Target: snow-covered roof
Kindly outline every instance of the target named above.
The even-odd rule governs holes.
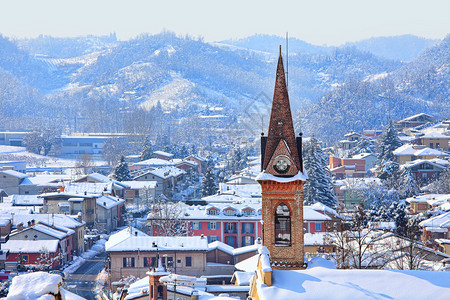
[[[161,151],[155,151],[152,153],[163,156],[170,158],[171,158],[175,155],[167,152]]]
[[[59,240],[15,240],[9,239],[6,243],[2,245],[2,249],[8,249],[12,253],[20,253],[18,252],[27,253],[38,253],[44,249],[48,250],[49,252],[53,253],[57,251]]]
[[[438,201],[446,202],[450,197],[450,195],[448,194],[426,194],[424,195],[416,196],[405,199],[406,202],[411,203],[428,203],[431,205],[433,205],[435,200],[440,200]]]
[[[144,188],[152,189],[156,188],[157,182],[158,181],[123,181],[123,183],[127,184],[130,188],[131,189],[146,189]]]
[[[322,211],[332,215],[340,217],[337,211],[319,202],[317,202],[312,205],[308,206],[311,207],[313,210],[318,211]]]
[[[73,234],[74,234],[74,231],[68,228],[62,227],[58,227],[54,225],[50,226],[49,224],[45,224],[44,222],[40,222],[40,223],[34,225],[30,227],[25,228],[21,231],[12,232],[11,237],[23,232],[31,230],[35,230],[52,237],[60,240],[64,238]]]
[[[99,182],[101,183],[83,182],[78,182],[74,183],[66,184],[65,188],[65,192],[68,193],[74,193],[76,194],[85,192],[91,194],[101,194],[102,192],[106,192],[111,193],[112,191],[112,186],[113,186],[112,182],[107,183]]]
[[[151,158],[146,160],[138,162],[133,164],[133,166],[172,166],[176,164],[172,161],[170,161],[158,158]]]
[[[235,271],[232,278],[232,282],[233,282],[238,286],[249,286],[252,278],[254,274],[254,272],[249,272]]]
[[[446,213],[430,218],[419,223],[420,226],[425,227],[429,227],[433,228],[434,227],[445,228],[448,230],[449,227],[450,229],[450,212],[446,212]]]
[[[305,181],[309,178],[308,177],[306,173],[299,172],[299,173],[291,177],[278,177],[271,174],[265,172],[261,172],[255,179],[257,181],[268,180],[283,183],[291,182],[299,180],[304,181]]]
[[[432,119],[436,119],[434,117],[428,114],[424,113],[421,113],[414,115],[403,119],[399,121],[398,122],[414,120],[415,119],[422,116],[427,117]]]
[[[450,140],[450,136],[437,132],[429,132],[417,138],[422,139],[443,139]]]
[[[25,224],[29,221],[34,220],[37,222],[43,222],[49,224],[53,224],[59,227],[64,227],[72,229],[76,228],[84,224],[84,221],[81,223],[76,220],[72,217],[67,215],[61,214],[15,214],[13,218],[13,224],[15,225],[19,223]]]
[[[422,164],[422,163],[431,165],[436,167],[440,169],[446,168],[449,164],[449,162],[445,160],[434,158],[436,159],[428,159],[430,160],[420,159],[416,160],[407,162],[404,166],[408,168],[409,168]]]
[[[419,156],[417,157],[424,156],[448,156],[448,153],[435,149],[430,148],[420,145],[413,145],[408,144],[401,146],[393,151],[393,154],[397,156]]]
[[[98,173],[92,173],[87,175],[86,175],[79,178],[73,181],[74,182],[79,182],[87,180],[92,180],[104,183],[108,183],[113,182],[116,186],[114,187],[121,188],[119,187],[125,188],[128,186],[127,185],[123,183],[103,175]]]
[[[309,206],[304,206],[303,209],[303,219],[307,221],[325,221],[330,220],[332,219],[328,216],[324,214],[318,212],[311,207]]]
[[[130,285],[127,290],[127,295],[124,300],[130,300],[144,296],[148,296],[149,286],[149,277],[147,276],[143,278],[138,280]]]
[[[42,198],[38,198],[37,195],[12,195],[12,205],[17,206],[31,206],[35,205],[38,206],[42,206],[43,204],[43,200]]]
[[[259,299],[266,300],[281,299],[285,300],[318,299],[427,299],[431,297],[435,299],[447,299],[450,292],[450,272],[413,271],[399,270],[350,270],[330,269],[322,267],[316,267],[305,270],[272,270],[272,283],[270,287],[264,284],[259,278],[256,283]]]
[[[208,246],[208,251],[212,251],[213,250],[218,249],[226,253],[234,256],[237,255],[254,251],[255,253],[260,247],[261,249],[261,245],[260,243],[256,243],[252,245],[247,246],[238,248],[235,248],[224,243],[219,241],[214,241],[216,242],[209,243]]]
[[[70,180],[70,175],[63,174],[55,175],[44,174],[40,174],[32,177],[27,178],[33,183],[39,186],[53,186],[51,185],[57,186],[59,182],[66,181]]]
[[[152,236],[130,236],[116,244],[109,243],[109,239],[105,246],[105,250],[109,252],[126,251],[147,251],[174,251],[172,250],[181,251],[207,251],[208,247],[207,238],[197,236],[183,237],[178,236],[176,237]]]
[[[106,209],[110,209],[119,205],[125,202],[125,200],[120,198],[107,195],[102,195],[102,196],[96,199],[96,204]]]
[[[153,175],[162,179],[168,179],[166,178],[176,177],[185,174],[186,172],[178,168],[171,166],[165,166],[167,167],[163,167],[151,170],[137,176],[137,177],[141,177],[148,174]]]
[[[364,159],[371,156],[375,157],[377,156],[372,153],[361,153],[359,154],[353,155],[352,159]]]
[[[23,179],[29,177],[29,175],[13,170],[1,170],[0,173],[1,173],[18,178]]]
[[[108,244],[109,248],[110,247],[121,242],[125,240],[131,236],[148,236],[148,235],[141,231],[133,227],[130,226],[118,232],[111,235],[105,245]]]

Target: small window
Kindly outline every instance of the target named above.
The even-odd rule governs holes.
[[[186,257],[186,267],[191,267],[192,265],[192,258],[190,257]]]
[[[123,267],[126,268],[131,268],[135,267],[135,258],[133,257],[124,257],[123,260]]]
[[[321,231],[321,223],[315,223],[315,231]]]
[[[291,221],[290,212],[288,206],[283,203],[277,207],[275,214],[275,244],[282,245],[291,245]]]
[[[218,215],[218,210],[214,209],[209,209],[208,212],[209,215]]]
[[[215,222],[210,222],[209,225],[209,229],[212,230],[216,230],[217,228],[216,224],[218,223]]]
[[[29,256],[27,255],[23,255],[22,258],[22,260],[24,263],[28,263],[29,261]]]
[[[225,215],[230,216],[234,216],[235,215],[235,211],[232,209],[227,209],[229,210],[225,210]]]

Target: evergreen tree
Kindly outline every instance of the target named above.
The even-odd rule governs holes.
[[[128,165],[125,160],[124,156],[121,156],[121,158],[118,164],[115,169],[114,174],[114,179],[118,180],[119,181],[128,181],[132,180],[132,179],[129,172]]]
[[[305,144],[303,155],[304,167],[308,175],[308,179],[304,187],[304,203],[308,205],[314,204],[315,202],[319,202],[330,207],[334,207],[336,203],[332,185],[331,176],[326,159],[317,141],[314,137],[311,137],[310,141]]]
[[[400,180],[398,189],[399,195],[401,199],[404,199],[418,195],[420,192],[419,188],[415,179],[412,174],[411,175],[410,169],[405,167],[402,172],[400,176]]]
[[[149,140],[148,137],[146,137],[143,143],[141,152],[140,157],[140,161],[142,161],[147,160],[153,157],[153,152],[152,145]]]
[[[202,197],[203,197],[215,194],[217,190],[217,186],[212,169],[211,167],[208,167],[202,181],[201,189],[201,193]]]
[[[450,194],[450,168],[446,169],[440,173],[439,178],[433,182],[429,185],[429,190],[434,193],[445,194]]]
[[[378,177],[382,179],[386,179],[396,175],[398,171],[399,165],[396,161],[393,151],[402,145],[401,141],[399,140],[397,132],[394,127],[392,120],[390,120],[383,133],[379,146],[379,153],[377,161],[378,169],[377,167],[379,173]]]
[[[394,202],[391,206],[390,208],[391,214],[393,217],[393,221],[395,222],[396,228],[396,233],[402,236],[406,236],[406,228],[408,221],[406,214],[405,205],[405,204],[397,202]]]

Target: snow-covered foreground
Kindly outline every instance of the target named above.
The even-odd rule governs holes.
[[[14,277],[8,293],[7,299],[10,300],[47,299],[55,299],[56,294],[61,297],[56,299],[69,300],[82,300],[83,298],[64,289],[60,286],[62,282],[62,276],[55,274],[51,274],[44,272],[35,272]]]
[[[302,271],[291,271],[273,270],[272,277],[272,286],[268,286],[259,282],[257,288],[262,300],[285,299],[368,299],[450,299],[450,272],[420,271],[376,270],[340,270],[321,267],[315,267]]]

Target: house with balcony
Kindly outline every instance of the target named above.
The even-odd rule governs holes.
[[[344,179],[348,177],[353,178],[363,178],[366,173],[366,168],[365,163],[367,162],[363,159],[351,159],[341,158],[330,156],[329,159],[329,167],[331,173],[335,179]]]
[[[399,130],[401,130],[407,128],[411,128],[426,124],[427,123],[432,123],[436,122],[436,118],[430,115],[424,113],[420,113],[418,114],[417,114],[395,122],[395,127]]]
[[[95,224],[96,212],[97,202],[96,204],[96,199],[102,195],[96,194],[80,193],[58,192],[56,193],[48,193],[39,195],[39,197],[43,199],[43,213],[54,214],[58,214],[77,215],[80,213],[82,217],[82,220],[86,222],[86,228],[94,228]]]
[[[405,168],[409,169],[411,173],[419,184],[423,185],[428,183],[437,179],[442,171],[449,167],[449,162],[445,160],[439,159],[431,159],[429,160],[420,159],[408,162],[401,166]]]
[[[413,142],[414,144],[423,145],[424,145],[429,148],[434,149],[442,150],[443,151],[448,152],[449,150],[450,135],[446,135],[442,133],[438,132],[432,132],[419,136],[417,136]]]

